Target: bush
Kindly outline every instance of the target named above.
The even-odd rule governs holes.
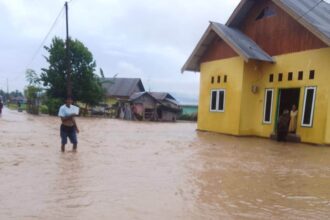
[[[179,120],[193,121],[197,121],[197,114],[183,114],[179,116]]]
[[[48,114],[51,115],[57,115],[58,113],[58,111],[60,107],[63,103],[63,101],[61,99],[57,98],[48,98],[48,99],[45,103],[48,109]]]
[[[48,114],[49,113],[48,108],[46,105],[41,105],[40,108],[40,112],[43,114]]]

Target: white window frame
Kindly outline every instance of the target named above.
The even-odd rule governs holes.
[[[263,124],[272,124],[272,116],[273,110],[274,94],[274,89],[265,89],[264,102],[263,118]],[[272,94],[271,97],[270,115],[270,120],[268,121],[265,120],[266,114],[267,95],[270,90]]]
[[[317,88],[316,86],[307,86],[309,87],[305,87],[304,94],[304,99],[303,112],[301,122],[301,126],[304,127],[311,127],[313,126],[314,112],[315,107],[315,103]],[[311,115],[310,123],[306,124],[304,124],[305,110],[306,104],[307,92],[308,90],[312,90],[314,91],[313,96],[312,104]]]
[[[224,89],[213,89],[212,91],[211,89],[210,102],[210,112],[221,112],[221,113],[225,112],[226,96],[226,90]],[[216,109],[212,109],[212,96],[213,92],[216,92]],[[223,92],[223,109],[219,109],[219,100],[220,92]]]

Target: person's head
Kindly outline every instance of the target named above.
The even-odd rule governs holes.
[[[67,97],[65,101],[65,104],[69,107],[72,103],[73,101],[71,97]]]
[[[296,105],[293,105],[292,107],[292,111],[296,111],[297,109]]]

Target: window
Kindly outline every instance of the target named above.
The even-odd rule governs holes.
[[[298,80],[303,80],[303,71],[299,71],[298,74]]]
[[[315,71],[313,70],[311,70],[309,74],[309,79],[311,80],[315,78]]]
[[[227,83],[227,75],[225,75],[224,78],[224,83]]]
[[[212,90],[211,93],[211,106],[210,111],[213,112],[224,112],[225,110],[225,91],[224,89],[221,89],[217,90]]]
[[[217,107],[217,91],[212,91],[211,94],[211,111],[216,111]]]
[[[265,91],[264,104],[264,108],[263,123],[266,124],[271,124],[272,107],[273,103],[273,97],[274,89],[266,89]]]
[[[280,72],[278,76],[278,80],[280,83],[283,79],[283,74],[281,73]]]
[[[292,81],[293,79],[293,72],[289,72],[288,75],[288,81]]]
[[[316,87],[306,87],[305,89],[304,102],[303,111],[302,122],[302,126],[305,127],[312,127],[313,121],[314,109],[316,93]]]
[[[270,74],[269,78],[269,82],[273,82],[274,78],[274,75],[272,74]]]
[[[217,78],[217,83],[220,83],[221,81],[221,77],[219,75]]]
[[[214,83],[214,77],[212,75],[211,82],[213,85]]]
[[[265,7],[261,12],[256,18],[256,20],[260,20],[267,17],[275,16],[276,14],[275,8],[271,7]]]

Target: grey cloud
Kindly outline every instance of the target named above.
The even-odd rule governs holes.
[[[240,0],[228,0],[224,1],[214,0],[205,1],[199,0],[193,1],[181,0],[156,1],[146,0],[142,1],[132,0],[121,1],[117,0],[97,0],[93,1],[81,0],[74,0],[69,4],[70,20],[70,33],[72,37],[81,40],[92,52],[97,62],[98,67],[102,67],[108,77],[117,73],[133,77],[141,77],[146,85],[156,91],[168,91],[197,97],[199,84],[199,75],[191,73],[180,74],[180,69],[206,28],[210,19],[224,23]],[[9,31],[5,36],[6,44],[0,43],[2,47],[10,50],[10,56],[6,56],[4,50],[0,51],[0,57],[4,58],[0,70],[0,87],[5,78],[15,79],[8,72],[17,72],[19,76],[12,84],[12,88],[22,89],[26,83],[24,77],[24,69],[46,33],[65,1],[48,0],[44,1],[31,0],[27,1],[23,0],[8,1],[0,0],[1,21],[9,21],[1,26]],[[46,53],[42,50],[30,66],[38,71],[45,65],[42,55]],[[64,17],[61,18],[51,36],[57,35],[64,36]]]

